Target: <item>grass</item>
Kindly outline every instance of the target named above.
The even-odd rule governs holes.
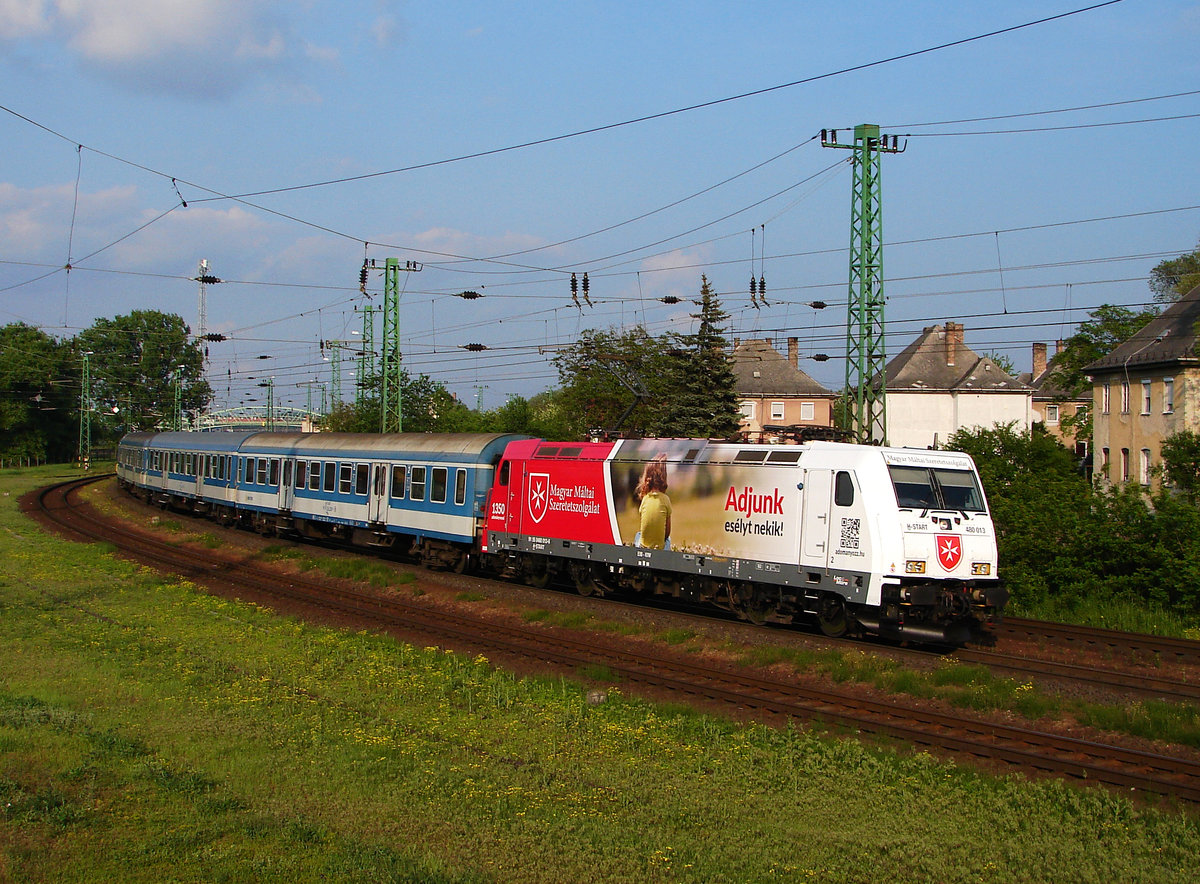
[[[55,472],[0,473],[0,588],[0,880],[41,881],[594,881],[1039,881],[1189,881],[1200,864],[1200,824],[1191,815],[1142,807],[1106,791],[984,775],[918,754],[897,754],[807,732],[738,725],[687,709],[636,701],[609,683],[602,702],[590,702],[584,685],[561,679],[519,679],[474,658],[400,644],[387,637],[312,627],[256,607],[202,594],[186,582],[147,572],[96,548],[47,538],[16,512],[16,495]],[[847,657],[839,666],[853,678],[888,668]],[[949,673],[940,689],[961,690],[978,681],[964,673]]]
[[[408,584],[415,581],[415,575],[406,571],[398,571],[384,563],[368,556],[355,556],[345,555],[333,556],[316,554],[301,547],[283,544],[267,546],[262,552],[263,557],[269,560],[289,562],[302,571],[316,570],[326,576],[366,583],[379,588]]]

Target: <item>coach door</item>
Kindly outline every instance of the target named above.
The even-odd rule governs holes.
[[[287,458],[282,460],[282,472],[279,490],[278,506],[280,510],[288,511],[292,509],[294,501],[294,488],[295,462],[294,458]]]
[[[832,480],[830,470],[806,470],[805,474],[802,503],[800,564],[804,566],[827,568],[829,559],[829,541]]]
[[[372,465],[373,475],[368,504],[368,521],[375,523],[386,523],[388,514],[388,486],[389,464],[376,463]]]

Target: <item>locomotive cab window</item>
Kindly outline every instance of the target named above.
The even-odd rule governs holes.
[[[947,509],[965,512],[984,512],[983,498],[974,473],[968,470],[936,469],[890,465],[889,470],[900,508],[916,509]]]
[[[854,484],[849,472],[845,471],[837,471],[835,479],[835,492],[834,499],[835,505],[842,507],[850,507],[854,502]]]
[[[947,508],[967,512],[985,512],[982,495],[975,476],[972,472],[964,470],[935,469],[933,472],[935,481]]]
[[[499,473],[498,485],[502,486],[508,486],[510,479],[510,462],[506,460],[502,462]]]

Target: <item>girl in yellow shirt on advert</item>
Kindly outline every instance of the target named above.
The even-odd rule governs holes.
[[[645,465],[642,477],[636,488],[636,493],[641,499],[639,508],[640,518],[640,531],[635,544],[641,547],[652,549],[670,549],[670,544],[672,504],[667,494],[666,455],[660,455]]]

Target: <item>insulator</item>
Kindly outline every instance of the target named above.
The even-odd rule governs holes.
[[[765,296],[765,278],[760,275],[758,287],[758,291],[760,298]]]
[[[827,307],[826,303],[822,301],[814,301],[808,305],[814,309],[823,309]]]
[[[671,305],[680,303],[681,299],[677,296],[669,295],[661,298],[660,299],[661,302]]]
[[[463,345],[463,349],[473,352],[483,351],[489,349],[487,346],[481,343],[470,343],[466,345]]]
[[[571,275],[570,285],[571,293],[573,297],[577,295],[578,291],[578,283],[577,278],[574,272]]]
[[[757,282],[755,278],[751,275],[750,286],[750,292],[752,300],[755,299],[757,292]]]
[[[820,362],[824,362],[829,360],[829,355],[822,353],[816,353],[811,358],[815,361]]]
[[[827,143],[827,129],[822,129],[820,134],[820,138],[822,143]]]
[[[473,300],[481,298],[483,296],[481,294],[475,291],[465,291],[458,294],[458,296],[466,300]]]
[[[582,289],[585,299],[589,291],[589,281],[587,272],[585,272],[583,276],[582,285]]]
[[[831,135],[831,143],[837,144],[838,140],[838,135],[837,130],[832,130]]]
[[[368,279],[368,270],[364,263],[364,265],[360,270],[359,278],[361,291],[365,292]]]

